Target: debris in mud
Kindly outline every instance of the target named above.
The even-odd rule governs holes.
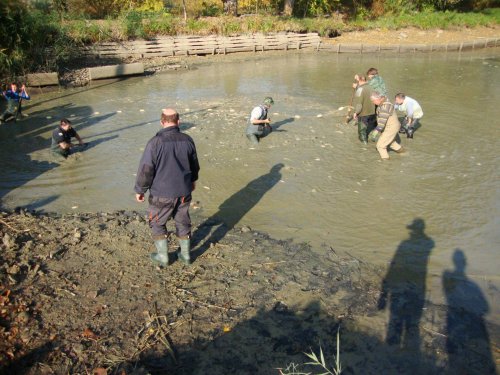
[[[44,363],[55,371],[78,373],[90,368],[112,370],[125,369],[132,363],[151,363],[144,357],[168,355],[154,361],[157,368],[173,369],[179,367],[191,368],[192,364],[183,364],[183,354],[197,347],[203,347],[220,336],[234,332],[233,326],[252,317],[259,310],[266,308],[284,314],[289,313],[294,302],[289,291],[311,291],[310,299],[319,299],[328,290],[334,290],[338,280],[330,275],[332,264],[318,263],[307,245],[299,245],[286,241],[275,241],[265,235],[254,232],[249,227],[228,231],[224,238],[210,237],[220,224],[216,221],[205,223],[193,232],[195,263],[188,269],[175,262],[165,270],[158,271],[147,259],[152,245],[146,220],[138,213],[121,211],[112,213],[49,215],[2,213],[0,234],[2,238],[1,277],[2,367],[15,369],[28,368],[36,363]],[[347,306],[337,306],[337,301],[333,298],[325,303],[329,308],[342,309],[347,314]],[[315,274],[305,270],[304,265],[311,261],[317,262]],[[37,362],[26,362],[21,359],[30,351]],[[176,250],[177,244],[170,242],[171,254]],[[366,308],[374,305],[375,301],[366,301]]]
[[[334,351],[336,333],[340,323],[344,350],[369,351],[368,347],[384,347],[376,336],[367,336],[356,329],[358,317],[373,315],[376,311],[381,279],[378,270],[350,256],[340,256],[329,247],[316,252],[307,245],[275,240],[248,227],[219,230],[223,224],[215,220],[207,220],[193,229],[193,266],[185,267],[175,261],[165,269],[157,270],[147,257],[153,248],[145,216],[135,212],[118,211],[110,213],[51,215],[0,213],[0,373],[48,374],[52,373],[137,374],[276,373],[275,369],[292,361],[303,361],[303,353],[320,344]],[[374,352],[373,362],[353,363],[354,368],[363,368],[367,363],[375,369],[385,368],[376,365],[380,353]],[[444,345],[442,339],[434,335],[428,342],[430,348]],[[178,249],[175,239],[171,238],[169,245],[171,256]]]

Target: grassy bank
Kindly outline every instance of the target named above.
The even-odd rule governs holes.
[[[222,16],[218,17],[203,17],[185,20],[167,13],[154,13],[142,14],[135,12],[129,12],[116,19],[102,20],[67,20],[62,24],[63,32],[76,42],[81,43],[90,43],[141,38],[147,39],[160,35],[233,35],[249,33],[296,32],[316,32],[325,37],[352,30],[367,30],[376,28],[395,29],[406,27],[414,27],[424,29],[440,28],[444,29],[483,26],[495,26],[500,24],[500,9],[489,9],[476,13],[440,12],[425,12],[392,16],[383,16],[373,20],[360,17],[350,20],[339,17],[297,18],[262,15],[253,15],[241,17]]]
[[[380,29],[392,30],[404,27],[452,29],[485,26],[497,27],[500,23],[500,9],[486,9],[479,12],[462,13],[454,11],[437,12],[433,11],[415,12],[406,12],[396,15],[386,15],[373,19],[367,14],[359,14],[352,19],[340,14],[327,17],[301,18],[276,16],[261,14],[236,17],[228,16],[186,18],[165,11],[151,12],[127,11],[113,18],[103,19],[95,19],[77,18],[62,14],[28,11],[20,7],[17,13],[13,13],[0,24],[2,43],[0,50],[0,79],[4,81],[29,72],[63,70],[68,63],[78,58],[80,47],[85,44],[136,39],[146,39],[161,35],[234,35],[250,33],[300,32],[316,32],[325,37],[339,35],[346,31]]]

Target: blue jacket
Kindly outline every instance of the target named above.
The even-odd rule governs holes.
[[[148,189],[153,197],[166,198],[175,198],[187,196],[192,193],[192,183],[198,179],[198,173],[200,169],[194,142],[191,137],[185,134],[181,133],[179,127],[174,126],[161,129],[147,144],[140,162],[134,190],[139,194],[144,194]]]
[[[17,111],[17,107],[21,98],[23,99],[30,100],[30,96],[25,93],[24,91],[20,93],[13,91],[9,89],[5,92],[3,92],[3,96],[7,99],[8,105],[7,111],[12,113],[16,111]]]

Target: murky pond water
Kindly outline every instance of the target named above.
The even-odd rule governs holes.
[[[389,263],[400,243],[410,237],[408,225],[416,219],[423,220],[423,232],[435,242],[428,259],[428,299],[442,303],[442,274],[454,269],[452,257],[456,249],[462,249],[467,259],[466,275],[479,285],[490,303],[490,319],[499,323],[499,214],[500,198],[498,120],[500,116],[500,49],[490,49],[476,53],[385,56],[338,56],[334,54],[301,54],[246,56],[212,64],[201,65],[191,70],[96,84],[87,89],[63,90],[36,96],[25,106],[28,117],[17,123],[0,125],[0,195],[4,208],[25,206],[39,210],[62,212],[77,211],[145,210],[134,201],[133,186],[137,166],[145,143],[158,130],[160,109],[169,106],[177,108],[181,114],[182,128],[196,141],[202,170],[194,198],[200,201],[202,216],[218,216],[231,224],[246,225],[277,237],[309,242],[317,252],[330,247],[370,262],[384,265]],[[342,123],[346,112],[336,109],[349,103],[353,75],[373,66],[378,68],[392,95],[401,90],[421,103],[425,116],[413,140],[401,139],[408,155],[393,155],[389,162],[381,163],[373,146],[363,147],[357,139],[356,127]],[[49,151],[51,133],[60,117],[68,117],[90,147],[71,161],[52,161]],[[276,130],[256,147],[251,146],[243,134],[250,109],[270,94],[276,103],[270,112]]]

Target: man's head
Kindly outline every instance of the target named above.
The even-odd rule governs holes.
[[[11,86],[11,91],[16,92],[17,92],[17,83],[13,82],[12,82],[10,86]]]
[[[69,120],[65,118],[64,118],[62,119],[61,119],[60,123],[60,127],[65,130],[68,130],[70,128],[71,124],[70,120]]]
[[[175,110],[171,108],[165,108],[167,109],[162,109],[162,112],[160,121],[163,128],[174,126],[178,126],[179,124],[179,115],[176,110]]]
[[[405,94],[403,93],[398,93],[397,95],[396,93],[395,99],[395,103],[399,105],[403,104],[403,103],[405,99]]]
[[[272,97],[266,97],[263,102],[263,105],[268,108],[270,108],[274,103],[274,99],[273,101]]]
[[[378,70],[375,68],[370,68],[367,72],[367,74],[366,75],[368,80],[372,79],[374,76],[378,75]]]
[[[386,99],[386,97],[382,94],[377,91],[373,91],[370,96],[370,100],[377,106],[383,103]]]

